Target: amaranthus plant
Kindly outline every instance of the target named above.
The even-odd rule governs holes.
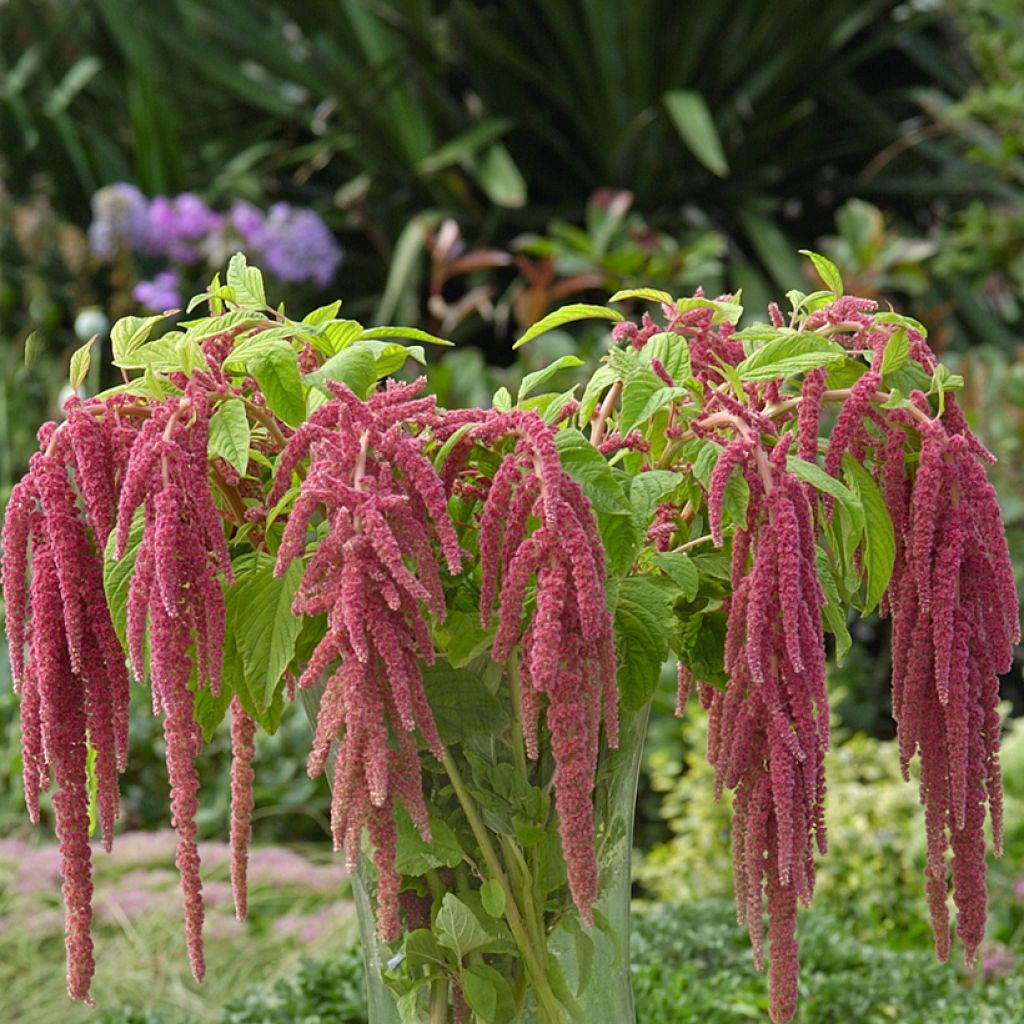
[[[114,841],[119,773],[127,766],[129,667],[163,718],[189,959],[201,980],[203,903],[195,820],[201,747],[229,712],[232,743],[231,871],[238,914],[244,918],[256,727],[274,731],[287,702],[304,693],[316,719],[307,771],[331,773],[333,841],[369,888],[383,957],[367,954],[370,979],[387,985],[402,1021],[557,1022],[596,1019],[585,1003],[600,973],[629,964],[624,912],[612,920],[602,900],[628,883],[629,815],[616,810],[616,794],[632,797],[620,734],[638,736],[664,661],[678,660],[680,716],[693,683],[710,719],[708,750],[718,790],[734,789],[733,856],[738,919],[748,927],[758,968],[765,962],[765,908],[771,1019],[788,1022],[795,1010],[798,964],[796,912],[813,897],[816,855],[825,855],[826,633],[840,658],[849,646],[848,610],[879,611],[892,619],[893,703],[904,775],[918,756],[928,844],[926,886],[938,957],[950,953],[949,889],[966,958],[974,958],[986,926],[984,818],[1001,847],[998,682],[1019,637],[1017,600],[998,507],[983,467],[993,458],[969,430],[954,396],[962,382],[935,360],[919,323],[844,293],[834,266],[810,253],[828,290],[789,293],[790,313],[738,331],[739,296],[677,298],[648,288],[617,293],[608,306],[569,306],[543,319],[519,340],[586,316],[613,321],[608,353],[585,383],[560,392],[543,388],[580,361],[570,355],[525,378],[515,401],[502,389],[489,409],[441,410],[419,381],[384,380],[424,352],[395,341],[441,342],[413,328],[371,328],[338,317],[340,302],[295,321],[267,305],[260,274],[240,257],[188,309],[207,302],[210,313],[150,339],[164,317],[120,320],[111,336],[124,383],[90,400],[70,400],[65,421],[40,429],[40,449],[12,496],[3,527],[3,581],[11,662],[21,701],[25,798],[33,820],[51,782],[63,866],[70,996],[88,1002],[92,975],[90,790],[104,846]],[[72,361],[73,385],[85,375],[88,347]],[[616,309],[651,303],[637,324]]]

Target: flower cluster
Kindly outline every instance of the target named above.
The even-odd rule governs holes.
[[[332,825],[335,847],[344,851],[354,870],[364,826],[368,829],[378,873],[378,931],[387,940],[398,938],[400,876],[395,868],[396,836],[394,817],[396,800],[402,803],[426,842],[430,836],[415,731],[439,761],[445,754],[426,696],[420,665],[434,662],[434,649],[423,609],[442,622],[447,610],[434,548],[440,549],[449,572],[458,571],[464,556],[449,518],[444,488],[423,450],[422,428],[438,421],[433,398],[415,398],[425,381],[412,384],[391,386],[362,402],[345,385],[332,385],[335,398],[318,408],[292,437],[281,458],[271,504],[291,483],[293,468],[308,455],[309,467],[283,536],[275,569],[280,574],[304,550],[311,525],[321,522],[326,529],[307,566],[293,608],[296,615],[327,615],[327,632],[314,651],[298,684],[302,689],[326,680],[307,769],[314,778],[324,770],[333,743],[340,737],[333,772]]]
[[[499,591],[498,625],[491,652],[493,660],[505,663],[521,645],[520,703],[526,752],[531,759],[539,757],[537,731],[543,703],[556,766],[553,782],[571,893],[582,918],[589,923],[598,888],[592,797],[602,721],[609,746],[617,746],[618,700],[612,618],[606,601],[604,551],[590,504],[576,481],[561,468],[553,430],[536,413],[516,411],[485,413],[462,438],[463,451],[476,444],[492,449],[511,444],[488,486],[480,515],[479,554],[481,577],[480,611],[482,624],[489,627]],[[534,608],[524,629],[523,614],[531,584],[534,590]],[[462,413],[449,414],[448,430],[467,419]],[[530,530],[532,516],[540,525]]]
[[[89,229],[90,246],[97,259],[111,261],[126,252],[172,264],[134,286],[133,297],[145,308],[157,312],[181,306],[181,269],[199,264],[219,265],[229,253],[242,246],[252,258],[262,261],[269,271],[283,283],[311,282],[322,288],[333,280],[342,259],[342,251],[322,219],[313,211],[281,202],[274,204],[266,214],[248,202],[237,200],[226,215],[215,212],[198,196],[192,193],[146,198],[135,186],[121,182],[99,189],[92,199],[93,220]]]

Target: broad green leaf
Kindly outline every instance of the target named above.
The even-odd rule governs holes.
[[[860,500],[864,514],[864,538],[862,550],[862,565],[867,578],[865,614],[874,609],[889,584],[895,560],[896,548],[894,530],[882,493],[872,476],[853,456],[847,454],[843,460],[844,473]]]
[[[916,361],[908,359],[903,365],[883,376],[883,383],[891,390],[898,390],[905,395],[909,395],[916,390],[926,393],[931,389],[932,379]]]
[[[369,340],[378,339],[401,338],[440,346],[451,347],[454,343],[417,328],[409,327],[399,327],[383,326],[363,330],[356,340]]]
[[[98,335],[94,336],[73,352],[70,361],[70,368],[69,377],[71,388],[77,391],[87,378],[91,362],[91,348]]]
[[[496,918],[500,918],[504,915],[506,903],[506,893],[498,879],[490,878],[481,885],[480,893],[482,904],[487,913]]]
[[[876,324],[895,324],[905,329],[916,331],[926,338],[928,334],[927,328],[919,321],[911,317],[893,312],[883,312],[875,315],[873,319]]]
[[[305,383],[321,385],[328,379],[346,384],[359,398],[365,398],[376,382],[376,360],[372,351],[366,346],[359,344],[344,349],[333,356],[322,366],[304,377]]]
[[[562,466],[580,485],[584,493],[596,510],[616,515],[631,515],[633,508],[623,493],[615,474],[605,459],[577,429],[569,428],[558,432],[555,439]]]
[[[518,392],[518,401],[521,402],[526,396],[551,379],[562,369],[582,365],[583,361],[577,356],[569,354],[561,357],[542,369],[526,375],[523,379]]]
[[[881,363],[880,371],[883,377],[900,369],[907,361],[909,357],[909,341],[906,331],[901,327],[892,334],[886,343]]]
[[[108,538],[104,554],[103,573],[104,593],[114,629],[123,647],[127,648],[127,606],[129,591],[139,547],[144,534],[144,514],[141,506],[135,511],[129,533],[129,538],[121,558],[114,560],[116,535],[113,531]]]
[[[579,420],[581,425],[588,424],[601,398],[602,392],[620,378],[618,373],[611,365],[601,365],[587,383],[580,403]]]
[[[404,807],[399,806],[395,818],[397,827],[396,868],[402,875],[419,876],[430,870],[442,867],[454,867],[464,861],[465,854],[454,831],[442,818],[433,815],[429,818],[431,842],[427,843],[422,839]]]
[[[296,354],[290,347],[284,346],[270,350],[253,361],[250,367],[250,372],[257,382],[272,413],[294,428],[304,421],[306,411],[305,398]]]
[[[834,634],[836,647],[835,651],[836,661],[841,664],[853,644],[847,625],[846,607],[839,594],[831,563],[827,555],[821,547],[816,547],[816,563],[818,575],[827,601],[823,611],[826,628]]]
[[[375,357],[375,378],[381,379],[401,369],[410,358],[424,366],[426,362],[425,353],[422,346],[407,346],[396,343],[389,343],[373,340],[360,342],[372,351]]]
[[[181,332],[171,332],[158,339],[128,352],[118,359],[113,360],[115,365],[124,369],[142,369],[151,368],[155,371],[173,372],[181,369],[181,355],[177,343],[183,336]]]
[[[518,348],[542,334],[568,323],[581,320],[598,318],[618,322],[624,319],[623,315],[617,311],[601,306],[578,303],[565,306],[545,316],[530,327],[514,344],[512,348]]]
[[[434,929],[439,944],[451,950],[459,961],[475,950],[487,945],[491,938],[471,910],[454,893],[448,892],[444,896],[436,917]]]
[[[787,469],[800,479],[810,484],[816,489],[830,495],[848,509],[855,522],[863,523],[863,509],[860,498],[856,493],[815,464],[794,456],[788,456],[787,461]]]
[[[318,326],[335,318],[341,307],[341,300],[337,300],[330,304],[313,310],[304,317],[302,323],[309,326]]]
[[[431,931],[427,929],[418,929],[407,934],[403,947],[403,951],[410,965],[415,966],[435,965],[445,970],[449,965],[449,960]]]
[[[663,571],[680,589],[687,601],[692,601],[696,598],[699,586],[699,575],[696,564],[689,556],[682,552],[663,552],[652,555],[652,563]]]
[[[147,340],[156,324],[166,318],[161,314],[156,316],[144,317],[129,316],[121,318],[112,326],[111,337],[114,364],[119,366],[124,365],[123,360],[129,356]]]
[[[324,355],[329,358],[352,345],[363,333],[364,328],[359,322],[352,320],[339,320],[325,324],[319,332],[313,338],[314,347]]]
[[[471,967],[463,972],[463,995],[469,1008],[481,1019],[485,1021],[493,1021],[498,997],[494,982],[490,977],[477,967]]]
[[[451,610],[448,614],[444,623],[436,628],[442,638],[442,647],[452,668],[461,668],[489,651],[496,627],[484,629],[480,622],[480,615],[475,611]]]
[[[685,388],[669,386],[651,370],[645,367],[635,374],[624,384],[620,414],[620,431],[624,436],[635,427],[649,420],[657,411],[673,401],[686,396],[687,392]]]
[[[641,355],[648,360],[658,359],[676,385],[683,385],[691,376],[691,360],[689,347],[686,338],[671,332],[662,332],[651,337],[641,351]]]
[[[459,743],[475,735],[501,733],[507,726],[508,716],[497,697],[487,689],[479,673],[465,669],[456,669],[439,661],[433,666],[424,666],[423,671],[424,688],[442,740],[449,745]]]
[[[844,292],[842,279],[840,271],[833,262],[824,256],[810,250],[801,249],[799,252],[810,259],[821,279],[836,298],[841,297]]]
[[[700,308],[705,308],[713,310],[712,324],[717,325],[724,322],[737,323],[743,314],[743,306],[739,301],[713,300],[701,297],[685,297],[676,301],[676,309],[681,313]],[[735,299],[739,299],[738,293]]]
[[[190,321],[182,322],[179,326],[186,329],[187,336],[196,341],[201,341],[228,331],[239,331],[241,328],[267,324],[266,320],[260,315],[248,310],[236,310],[225,314],[205,317]]]
[[[222,685],[238,697],[244,711],[269,735],[275,734],[280,724],[285,705],[284,686],[276,686],[270,700],[266,700],[262,679],[254,683],[246,672],[234,639],[233,631],[227,630],[225,636],[223,650]]]
[[[228,629],[233,633],[247,677],[261,691],[264,705],[269,704],[286,668],[294,657],[296,640],[302,627],[302,619],[292,613],[292,603],[302,578],[302,563],[298,560],[292,561],[281,578],[273,576],[275,558],[263,552],[250,552],[233,562],[235,582],[226,589],[225,596]]]
[[[475,123],[468,129],[446,142],[433,152],[419,161],[416,169],[422,174],[430,174],[472,158],[485,147],[491,144],[510,130],[514,122],[507,118],[486,118]]]
[[[224,718],[233,696],[231,688],[223,678],[219,694],[215,696],[207,684],[198,685],[194,674],[187,687],[194,692],[193,714],[196,722],[202,730],[205,741],[210,742]]]
[[[634,299],[638,299],[672,306],[675,302],[674,298],[666,292],[651,288],[636,288],[618,291],[609,298],[608,302],[616,302]]]
[[[512,398],[509,390],[506,386],[502,386],[497,389],[492,398],[492,407],[499,412],[507,412],[511,410],[512,406]]]
[[[245,475],[248,467],[251,433],[243,401],[237,398],[229,398],[221,403],[209,420],[208,454],[211,458],[221,457],[241,475]]]
[[[675,619],[664,590],[650,577],[634,576],[620,580],[617,606],[615,612],[615,635],[619,661],[618,682],[622,706],[627,710],[639,710],[657,689],[662,666],[668,656],[669,642],[668,629]]]
[[[637,514],[645,521],[652,517],[657,506],[676,490],[682,481],[680,475],[672,471],[664,470],[650,470],[632,478],[630,485],[629,499]]]
[[[239,305],[245,306],[266,307],[267,301],[261,272],[257,268],[248,266],[245,255],[239,251],[231,257],[226,274],[226,284],[234,290],[235,300]]]
[[[723,687],[728,679],[724,664],[724,652],[728,621],[725,613],[715,610],[695,615],[681,622],[677,636],[679,657],[695,678],[714,686]],[[726,566],[726,579],[729,571]]]
[[[527,184],[508,150],[502,143],[496,143],[488,147],[472,167],[471,173],[487,197],[494,205],[504,208],[519,208],[525,204],[527,197]]]
[[[729,172],[729,167],[712,115],[704,98],[700,93],[689,90],[672,90],[664,94],[663,101],[673,124],[685,145],[707,169],[719,177],[725,177]]]
[[[769,342],[742,361],[735,369],[743,381],[765,381],[826,366],[846,358],[846,351],[842,346],[813,332],[805,332],[784,336]]]

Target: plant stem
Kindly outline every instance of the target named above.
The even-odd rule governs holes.
[[[548,981],[544,964],[535,950],[516,901],[516,897],[499,857],[480,814],[465,784],[450,752],[445,750],[443,765],[489,869],[504,890],[506,901],[505,915],[511,931],[525,963],[541,1010],[547,1019],[545,1024],[559,1024],[563,1019],[557,1000]]]
[[[430,1015],[429,1020],[430,1024],[448,1024],[448,982],[445,976],[435,978],[431,985]]]

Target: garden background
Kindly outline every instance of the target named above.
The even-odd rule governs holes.
[[[739,287],[754,312],[809,275],[795,252],[814,247],[838,263],[850,292],[892,302],[924,323],[945,363],[966,368],[970,422],[1001,458],[995,472],[1016,565],[1024,569],[1024,8],[1022,0],[691,1],[321,0],[252,4],[239,0],[8,0],[0,8],[0,507],[26,464],[40,420],[58,415],[71,353],[81,344],[119,315],[178,306],[241,248],[266,272],[272,294],[301,310],[342,296],[351,317],[419,326],[458,342],[425,370],[445,403],[478,405],[554,355],[599,353],[605,330],[554,331],[514,356],[511,340],[562,301],[603,301],[616,289],[648,285],[682,295],[702,284],[709,296]],[[10,1021],[363,1023],[365,1011],[344,871],[329,849],[326,788],[303,773],[308,724],[295,712],[259,748],[250,921],[232,919],[225,850],[229,741],[220,736],[204,764],[203,855],[211,913],[205,987],[190,982],[180,924],[159,732],[141,690],[125,799],[126,834],[98,864],[98,1011],[70,1004],[64,991],[58,864],[50,833],[26,828],[14,699],[6,662],[0,659],[0,980]],[[831,758],[830,837],[814,909],[802,915],[801,1021],[1010,1022],[1024,1019],[1024,734],[1020,660],[1005,680],[1006,857],[992,865],[990,943],[975,971],[932,963],[922,876],[924,839],[915,788],[901,783],[889,716],[887,628],[874,620],[852,623],[855,647],[829,677],[842,738]],[[634,981],[640,1024],[764,1020],[767,997],[731,908],[727,808],[713,804],[698,713],[676,722],[669,671],[651,726],[640,798],[635,871],[637,910]],[[95,351],[89,391],[104,384]]]

